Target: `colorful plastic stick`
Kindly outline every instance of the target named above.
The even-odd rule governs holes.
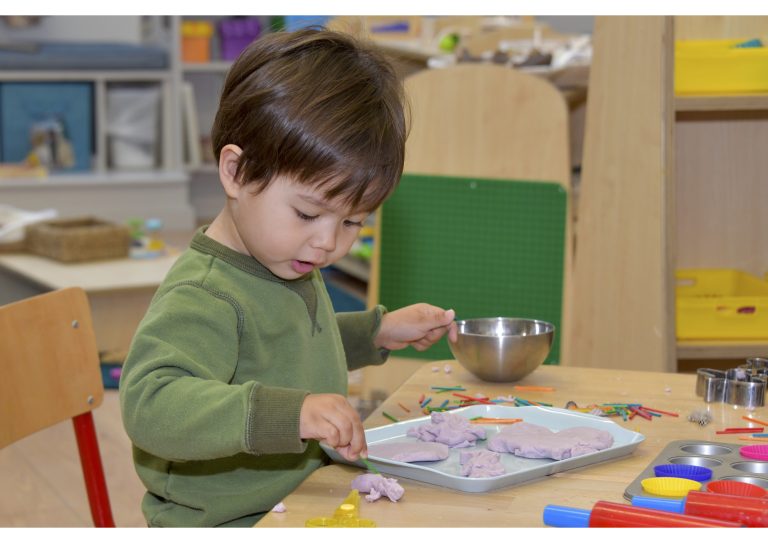
[[[632,497],[632,505],[647,508],[735,522],[752,527],[768,527],[768,498],[760,498],[730,495],[710,492],[695,491],[691,490],[684,499],[669,499],[639,496]]]
[[[556,527],[660,527],[741,527],[741,524],[733,522],[669,512],[603,501],[597,501],[591,510],[552,505],[547,505],[544,510],[543,517],[544,524]]]

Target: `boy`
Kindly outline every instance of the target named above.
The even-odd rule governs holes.
[[[389,64],[375,51],[344,35],[322,30],[270,34],[252,44],[233,65],[225,83],[211,138],[227,203],[209,226],[201,228],[160,286],[136,334],[123,369],[120,386],[123,422],[133,443],[135,468],[148,490],[141,505],[149,526],[251,526],[303,481],[325,458],[318,442],[323,441],[351,460],[367,453],[362,423],[345,397],[348,370],[385,361],[389,351],[411,345],[423,351],[446,333],[455,340],[454,312],[422,303],[387,313],[385,308],[335,315],[318,270],[346,255],[366,218],[394,189],[402,172],[406,131],[402,87]]]

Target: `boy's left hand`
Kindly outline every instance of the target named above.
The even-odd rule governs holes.
[[[447,332],[450,341],[455,342],[457,338],[457,326],[454,320],[455,310],[447,310],[424,303],[418,303],[384,314],[382,320],[378,334],[374,341],[375,347],[396,350],[404,348],[410,345],[419,351],[424,351],[436,342]]]

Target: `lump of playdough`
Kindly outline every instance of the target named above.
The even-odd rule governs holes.
[[[473,478],[492,477],[504,474],[506,470],[502,464],[500,456],[498,453],[487,450],[468,450],[460,452],[461,475],[466,477]]]
[[[369,455],[402,462],[436,461],[447,459],[450,453],[449,447],[440,443],[410,442],[392,442],[388,443],[371,444],[368,448]]]
[[[366,473],[358,476],[351,482],[351,488],[366,494],[365,499],[369,502],[375,501],[384,496],[388,498],[393,502],[397,501],[404,495],[404,489],[398,484],[396,479],[383,477],[382,475]]]
[[[588,427],[572,427],[558,432],[554,432],[545,427],[524,422],[520,422],[504,429],[490,439],[487,444],[488,449],[497,452],[507,452],[519,456],[529,458],[551,458],[557,460],[565,459],[590,453],[609,448],[613,443],[613,437],[609,432]]]
[[[486,435],[485,430],[478,425],[474,425],[462,416],[444,412],[433,412],[431,416],[431,422],[407,429],[407,435],[415,437],[423,441],[442,443],[453,448],[474,446],[477,439],[485,439]]]
[[[274,506],[271,511],[277,513],[283,513],[287,511],[287,508],[283,502],[280,502]]]

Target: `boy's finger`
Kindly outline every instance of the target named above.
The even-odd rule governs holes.
[[[352,441],[354,434],[353,422],[346,417],[339,417],[339,419],[333,423],[338,434],[338,445],[344,446],[349,444]]]
[[[335,448],[341,445],[347,444],[341,440],[340,432],[336,425],[330,420],[325,419],[318,423],[317,432],[319,436],[319,440],[323,441],[331,447]]]
[[[437,331],[441,334],[449,328],[454,322],[455,314],[454,310],[450,309],[445,311],[439,312],[435,314],[435,320],[434,325],[430,328],[429,332],[433,332]]]
[[[445,318],[444,323],[449,325],[454,321],[455,317],[455,310],[451,309],[445,311]]]
[[[346,459],[350,461],[355,461],[359,458],[358,454],[353,453],[350,446],[340,447],[336,448],[336,451],[340,454]]]
[[[457,323],[453,322],[449,325],[448,332],[448,336],[449,340],[455,343],[458,339],[458,328]]]
[[[367,445],[365,437],[365,431],[362,424],[355,426],[354,433],[350,442],[350,452],[358,456],[362,455],[367,457]]]

